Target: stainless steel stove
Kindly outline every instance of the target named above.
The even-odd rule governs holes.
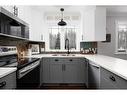
[[[8,55],[10,56],[6,56],[0,57],[0,67],[17,67],[17,88],[20,89],[25,89],[23,88],[27,89],[28,87],[28,89],[33,88],[35,89],[36,88],[40,85],[40,62],[39,58],[22,58],[18,59],[17,56],[18,55]]]

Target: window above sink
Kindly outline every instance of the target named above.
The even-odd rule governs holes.
[[[74,26],[59,27],[57,26],[58,27],[53,27],[49,28],[49,49],[52,51],[56,50],[59,51],[59,50],[62,51],[60,50],[66,51],[65,46],[65,40],[68,39],[69,39],[69,46],[70,50],[74,51],[77,50],[77,45],[76,47],[77,43],[76,38],[76,34],[77,34],[79,30],[80,29]]]

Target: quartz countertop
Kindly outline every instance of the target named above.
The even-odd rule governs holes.
[[[118,58],[111,57],[103,55],[96,54],[94,55],[87,55],[79,54],[75,54],[75,56],[72,56],[73,54],[69,56],[62,56],[62,54],[59,55],[59,53],[57,56],[53,56],[53,54],[40,54],[36,55],[28,56],[29,57],[38,58],[53,57],[81,57],[86,58],[91,61],[100,66],[108,70],[121,77],[127,80],[127,60],[125,60]]]
[[[82,54],[68,54],[70,55],[64,54],[38,54],[36,55],[26,56],[26,57],[39,58],[52,57],[62,57],[60,58],[65,57],[63,58],[72,57],[86,57]]]
[[[8,67],[0,67],[0,78],[1,78],[17,70],[17,68],[13,67],[12,68]]]
[[[102,55],[85,55],[85,59],[86,58],[91,61],[100,66],[106,69],[119,76],[127,80],[127,60],[125,60],[118,58],[111,57]]]

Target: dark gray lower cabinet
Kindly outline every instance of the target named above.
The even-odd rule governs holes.
[[[49,77],[50,73],[49,66],[50,66],[50,62],[49,58],[43,58],[41,61],[41,67],[40,72],[41,70],[40,75],[40,79],[41,77],[40,81],[41,85],[42,83],[46,83],[50,82],[50,75]]]
[[[42,83],[86,83],[87,81],[87,63],[86,65],[84,60],[86,59],[80,58],[43,58],[42,61],[43,59],[42,68],[43,68],[42,73],[42,77],[44,77],[40,80],[42,80]]]
[[[89,60],[88,71],[88,87],[91,89],[99,89],[100,87],[100,66],[99,66],[94,63],[90,61]]]
[[[14,72],[10,74],[1,78],[0,79],[0,89],[15,89],[16,87],[16,72]]]
[[[63,72],[64,72],[63,75],[64,73],[63,77],[64,75],[64,83],[86,83],[87,79],[87,73],[86,75],[87,69],[87,63],[86,65],[84,61],[83,63],[83,59],[79,59],[81,58],[77,59],[69,59],[64,62],[67,62],[63,65],[65,65],[64,68],[65,68]]]
[[[55,63],[51,63],[49,67],[50,71],[49,79],[50,78],[49,84],[50,83],[63,83],[63,78],[62,65],[63,64],[57,62]]]
[[[99,79],[101,79],[100,86],[101,89],[127,89],[127,80],[124,79],[109,71],[103,68],[100,69],[101,78]]]

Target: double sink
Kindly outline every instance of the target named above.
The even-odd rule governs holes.
[[[77,56],[74,54],[54,54],[51,56]]]

